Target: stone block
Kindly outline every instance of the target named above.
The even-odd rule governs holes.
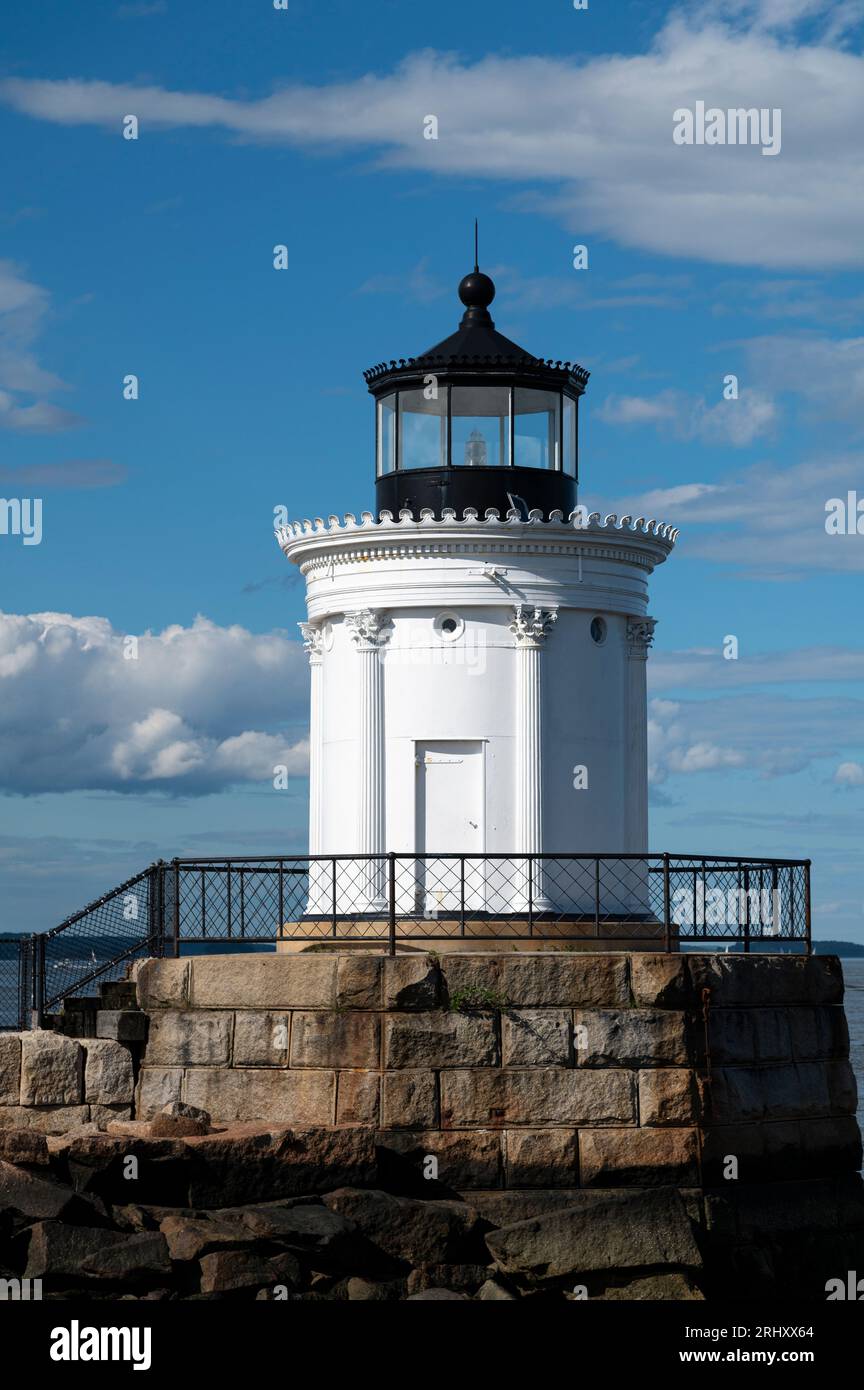
[[[385,1073],[383,1077],[382,1124],[384,1128],[435,1128],[438,1124],[438,1098],[435,1072],[426,1070],[406,1070],[398,1072]]]
[[[497,1281],[488,1278],[476,1294],[476,1298],[480,1301],[517,1301],[517,1295],[513,1294]]]
[[[791,1039],[793,1055],[797,1060],[812,1060],[820,1058],[846,1059],[849,1054],[849,1032],[844,1010],[839,1006],[824,1005],[820,1006],[800,1006],[786,1010]]]
[[[96,1017],[96,1037],[121,1042],[134,1042],[146,1040],[148,1017],[143,1011],[130,1009],[122,1010],[100,1009]]]
[[[695,1185],[700,1181],[699,1172],[697,1134],[695,1129],[582,1129],[579,1133],[579,1154],[582,1185],[588,1187]]]
[[[59,1106],[55,1105],[43,1106],[9,1106],[0,1108],[0,1129],[25,1129],[48,1135],[61,1135],[90,1122],[90,1107],[85,1104],[70,1106]]]
[[[391,1173],[396,1174],[419,1195],[435,1196],[437,1191],[487,1190],[496,1188],[501,1180],[501,1135],[499,1131],[480,1130],[464,1131],[445,1131],[434,1129],[422,1132],[401,1129],[381,1131],[376,1135],[383,1173],[386,1163]],[[428,1161],[433,1156],[437,1163],[437,1179],[431,1176]]]
[[[382,959],[383,975],[384,1007],[389,1010],[429,1010],[438,1007],[442,1001],[442,975],[437,959],[427,955],[394,956]]]
[[[526,1129],[505,1130],[504,1138],[506,1183],[508,1187],[571,1188],[579,1184],[578,1130],[572,1129]]]
[[[255,1069],[189,1068],[185,1075],[183,1099],[209,1112],[216,1123],[257,1121],[290,1126],[316,1126],[333,1124],[335,1113],[336,1076],[334,1071],[295,1071]]]
[[[507,956],[496,954],[450,954],[442,957],[442,965],[448,997],[472,989],[490,990],[510,1007],[519,1009],[530,1007],[629,1007],[630,999],[627,960],[625,955],[543,952],[534,954],[520,952]]]
[[[376,1010],[381,1008],[382,1000],[383,958],[375,955],[346,954],[337,956],[336,991],[336,1008],[343,1008]]]
[[[200,1261],[200,1286],[202,1294],[222,1295],[245,1289],[266,1289],[278,1285],[291,1290],[301,1287],[301,1268],[295,1257],[289,1251],[269,1257],[249,1251],[228,1250],[214,1252],[203,1256]]]
[[[518,1274],[532,1284],[609,1269],[637,1269],[657,1266],[700,1267],[701,1260],[684,1204],[674,1187],[661,1190],[607,1193],[582,1192],[569,1208],[521,1221],[487,1234],[486,1243],[499,1268],[506,1273]]]
[[[694,991],[687,966],[687,957],[678,954],[635,952],[630,957],[630,982],[634,1005],[638,1007],[682,1009],[698,1006],[701,1002]]]
[[[649,1009],[609,1010],[580,1010],[574,1013],[574,1053],[577,1067],[640,1067],[686,1065],[690,1060],[686,1015],[680,1011]]]
[[[444,1200],[432,1202],[394,1195],[381,1191],[343,1188],[330,1193],[324,1197],[325,1205],[356,1224],[362,1235],[381,1251],[395,1259],[408,1261],[412,1264],[461,1262],[476,1246],[477,1217],[472,1208],[464,1203]]]
[[[669,1273],[648,1275],[622,1284],[610,1285],[597,1297],[599,1301],[704,1301],[704,1295],[692,1280],[684,1274],[674,1271]]]
[[[0,1105],[18,1105],[20,1097],[21,1047],[21,1039],[19,1034],[0,1032]]]
[[[696,1124],[698,1116],[698,1092],[696,1075],[692,1070],[685,1068],[660,1069],[640,1071],[638,1079],[639,1109],[639,1122],[641,1126],[654,1127],[686,1127]]]
[[[20,1102],[22,1106],[35,1105],[76,1105],[82,1101],[83,1069],[84,1054],[81,1045],[76,1041],[52,1032],[35,1031],[21,1034],[21,1071]]]
[[[856,1175],[862,1167],[862,1140],[860,1131],[854,1115],[800,1121],[800,1141],[808,1161],[808,1176],[829,1176],[847,1173]]]
[[[842,1003],[843,993],[842,973],[839,960],[835,956],[711,954],[688,955],[688,967],[698,996],[705,987],[711,989],[711,1007],[837,1004]]]
[[[248,1008],[275,1009],[329,1009],[334,1007],[337,959],[332,953],[311,953],[233,956],[204,956],[194,958],[191,963],[191,1003],[193,1008],[216,1009]]]
[[[50,1156],[45,1136],[37,1131],[21,1128],[0,1129],[0,1161],[15,1165],[30,1166],[49,1166]]]
[[[486,1191],[471,1194],[471,1203],[481,1218],[491,1227],[496,1229],[535,1217],[543,1216],[576,1205],[584,1199],[585,1193],[579,1188],[561,1189],[514,1190]]]
[[[266,1129],[249,1132],[248,1127],[185,1141],[186,1152],[182,1175],[188,1183],[188,1207],[206,1209],[253,1202],[272,1202],[285,1197],[305,1197],[349,1185],[370,1186],[378,1179],[373,1129],[369,1127],[329,1127],[318,1124],[311,1128],[279,1128],[268,1124]],[[291,1073],[268,1073],[283,1085]],[[301,1073],[299,1080],[306,1086],[313,1073]],[[253,1074],[259,1082],[269,1074],[259,1071]]]
[[[505,1066],[557,1065],[568,1066],[572,1064],[571,1038],[572,1028],[572,1016],[569,1010],[552,1009],[548,1010],[525,1009],[507,1011],[502,1014],[502,1059]]]
[[[159,1228],[166,1240],[170,1258],[174,1261],[191,1261],[220,1248],[234,1248],[249,1240],[249,1232],[239,1215],[195,1218],[183,1213],[167,1215],[159,1221]]]
[[[788,1232],[798,1239],[808,1230],[819,1229],[830,1232],[838,1226],[838,1216],[833,1183],[816,1180],[784,1183],[768,1182],[743,1186],[737,1191],[736,1202],[739,1229],[743,1237],[769,1237]]]
[[[431,1068],[447,1066],[492,1066],[498,1064],[498,1043],[494,1015],[490,1013],[468,1012],[440,1012],[395,1014],[385,1018],[385,1066],[389,1068]]]
[[[54,1220],[36,1222],[31,1230],[27,1253],[26,1278],[37,1278],[65,1276],[78,1276],[84,1260],[101,1248],[110,1248],[123,1241],[124,1236],[113,1230],[95,1227],[66,1225]]]
[[[523,1070],[450,1070],[441,1072],[441,1111],[443,1128],[475,1125],[491,1127],[558,1125],[613,1125],[634,1124],[636,1120],[635,1076],[627,1071],[609,1069],[592,1071],[551,1068],[535,1068]]]
[[[777,1008],[712,1008],[709,1013],[709,1035],[712,1063],[726,1065],[780,1062],[791,1061],[792,1047],[789,1033],[788,1010]]]
[[[294,1012],[292,1019],[291,1042],[291,1067],[317,1067],[374,1068],[380,1064],[380,1026],[379,1015],[369,1012],[337,1012],[336,1011]]]
[[[143,1120],[148,1120],[168,1103],[181,1099],[183,1072],[182,1067],[163,1067],[143,1066],[140,1071],[137,1092],[136,1117]]]
[[[727,1186],[737,1192],[738,1185],[768,1180],[784,1181],[801,1176],[801,1147],[799,1121],[778,1122],[717,1126],[712,1126],[702,1133],[702,1170],[704,1183],[720,1186]]]
[[[181,958],[170,959],[149,959],[133,964],[132,976],[136,987],[139,1007],[145,1011],[160,1008],[182,1009],[190,1005],[190,960]]]
[[[792,1046],[789,1028],[789,1009],[778,1008],[757,1008],[749,1011],[752,1019],[754,1039],[754,1052],[749,1060],[764,1064],[789,1062],[792,1058]]]
[[[776,1066],[754,1067],[720,1067],[712,1069],[710,1090],[711,1118],[715,1125],[747,1121],[791,1119],[828,1115],[831,1106],[826,1065],[821,1063],[801,1063]]]
[[[826,1074],[830,1099],[830,1109],[833,1115],[855,1114],[857,1110],[858,1094],[856,1076],[848,1059],[822,1063]]]
[[[338,1072],[336,1124],[372,1124],[377,1125],[379,1116],[379,1073],[374,1071],[353,1070]]]
[[[153,1014],[151,1018],[145,1061],[148,1066],[227,1066],[230,1062],[234,1015],[230,1012],[206,1011],[195,1009],[189,1011],[161,1010]]]
[[[82,1044],[86,1055],[84,1101],[102,1106],[129,1105],[133,1100],[134,1084],[131,1053],[120,1042],[104,1039],[86,1039]]]
[[[101,1130],[106,1130],[110,1123],[130,1121],[132,1114],[132,1104],[118,1104],[106,1105],[98,1103],[92,1103],[89,1107],[90,1124],[96,1126]]]
[[[238,1010],[234,1017],[233,1049],[232,1056],[234,1066],[252,1066],[283,1067],[288,1066],[290,1034],[290,1013],[264,1010]]]

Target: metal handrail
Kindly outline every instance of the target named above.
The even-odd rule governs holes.
[[[745,953],[761,942],[796,943],[811,951],[811,860],[692,854],[501,852],[436,854],[390,851],[331,855],[191,856],[157,861],[45,932],[20,940],[18,954],[5,963],[18,984],[4,982],[4,996],[18,999],[0,1018],[0,1027],[20,1026],[27,1013],[38,1027],[48,1008],[117,973],[135,956],[179,954],[182,947],[223,941],[245,946],[290,938],[299,945],[364,940],[394,954],[399,942],[538,939],[574,936],[599,942],[621,940],[671,951],[688,942],[743,945]],[[719,924],[708,920],[707,894],[718,891],[733,898],[739,918]],[[380,890],[363,895],[373,878],[366,867],[352,877],[351,866],[380,865]],[[767,880],[774,918],[767,930],[763,912]],[[137,931],[137,893],[144,885],[145,911]],[[687,922],[672,901],[685,898],[692,920]],[[130,900],[134,909],[130,927],[125,910]],[[430,895],[437,905],[420,909]]]

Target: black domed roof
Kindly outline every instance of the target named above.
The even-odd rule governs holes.
[[[380,363],[363,373],[369,388],[377,397],[399,383],[407,384],[411,379],[435,369],[457,372],[461,378],[472,374],[501,377],[529,377],[534,385],[539,377],[555,389],[566,387],[575,394],[581,394],[590,374],[575,363],[538,358],[498,332],[488,309],[496,294],[496,288],[491,278],[475,265],[474,270],[462,279],[457,292],[466,309],[456,332],[415,357]]]

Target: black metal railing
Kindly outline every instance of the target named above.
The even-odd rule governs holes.
[[[29,936],[9,936],[0,938],[0,1029],[12,1029],[20,1031],[26,1028],[29,1022],[29,1001],[32,995],[33,938]]]
[[[151,866],[77,912],[49,931],[18,939],[15,950],[5,961],[0,955],[0,1029],[40,1026],[45,1014],[69,996],[79,996],[103,982],[124,976],[127,965],[137,957],[164,954],[163,928],[164,922],[163,892],[166,866],[160,862]]]
[[[811,951],[810,861],[708,856],[532,854],[388,854],[375,855],[180,858],[155,864],[46,933],[22,939],[6,963],[0,958],[0,1027],[23,1027],[27,1015],[36,1024],[63,999],[120,976],[137,956],[173,954],[219,942],[239,946],[290,940],[300,946],[368,942],[394,954],[400,941],[416,945],[467,939],[481,943],[522,939],[595,941],[622,949],[678,949],[681,944],[724,945],[745,951],[792,945]]]

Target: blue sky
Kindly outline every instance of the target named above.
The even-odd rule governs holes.
[[[659,620],[651,663],[652,848],[813,857],[816,934],[864,940],[861,829],[864,775],[860,614],[864,535],[827,536],[825,502],[863,485],[862,5],[856,0],[732,0],[724,6],[562,1],[418,5],[293,0],[280,12],[267,0],[65,4],[9,5],[0,42],[0,480],[3,496],[43,498],[42,544],[0,534],[0,865],[4,930],[45,928],[160,854],[288,851],[305,845],[306,667],[295,636],[303,594],[271,536],[275,506],[299,517],[372,506],[372,412],[361,371],[381,358],[418,352],[456,328],[455,284],[470,265],[472,217],[480,217],[482,265],[497,279],[497,326],[538,355],[579,360],[592,372],[582,426],[582,498],[592,508],[659,516],[682,529],[674,556],[653,578],[652,611]],[[675,147],[672,112],[696,103],[782,109],[782,151],[769,159],[756,147]],[[272,789],[273,763],[293,769],[288,791]],[[572,269],[574,244],[589,246],[589,270]],[[139,375],[139,400],[122,399],[126,374]],[[723,401],[723,378],[738,375],[739,400]],[[739,660],[722,660],[725,635],[739,638]],[[139,660],[123,662],[122,642],[139,636]],[[288,245],[288,270],[272,269],[275,244]],[[126,114],[139,117],[139,139],[121,138]],[[439,140],[422,139],[427,114],[439,117]]]

